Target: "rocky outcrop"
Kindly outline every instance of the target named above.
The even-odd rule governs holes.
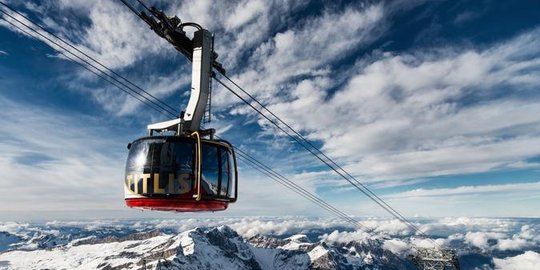
[[[132,234],[121,237],[111,236],[99,238],[89,237],[73,241],[67,244],[43,250],[17,251],[10,251],[0,254],[0,261],[4,261],[16,269],[48,269],[81,268],[110,270],[119,269],[238,269],[242,270],[285,269],[343,269],[347,270],[366,269],[408,269],[397,256],[389,251],[382,249],[380,241],[351,242],[346,244],[327,243],[322,241],[311,242],[305,235],[294,235],[285,239],[258,235],[246,239],[227,226],[206,229],[198,228],[177,234],[166,234],[156,230]]]

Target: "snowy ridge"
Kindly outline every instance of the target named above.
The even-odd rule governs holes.
[[[352,252],[341,244],[331,246],[324,242],[311,243],[305,235],[296,235],[283,239],[261,236],[256,236],[246,239],[240,236],[227,225],[207,229],[197,228],[177,234],[166,234],[155,230],[118,237],[111,236],[102,238],[88,237],[76,240],[50,248],[30,250],[10,250],[0,253],[0,269],[194,269],[377,269],[390,262],[382,258],[372,259],[378,247],[355,246],[356,249],[362,248],[364,252]],[[395,266],[386,265],[384,269],[408,269],[398,261],[392,261]]]
[[[360,230],[349,228],[331,219],[295,217],[246,217],[236,218],[161,220],[105,220],[83,221],[57,221],[37,223],[0,222],[0,270],[7,269],[371,269],[415,269],[406,258],[416,246],[423,246],[431,242],[407,233],[392,220],[378,219],[368,219],[364,221],[380,231],[371,236]],[[425,220],[418,223],[421,228],[434,236],[433,240],[446,247],[457,249],[462,270],[480,269],[484,270],[503,269],[537,270],[536,266],[540,264],[540,219],[443,218],[434,220]],[[530,262],[525,267],[524,261]]]

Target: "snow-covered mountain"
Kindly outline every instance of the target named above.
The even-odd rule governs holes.
[[[393,253],[382,249],[380,243],[359,244],[353,241],[346,245],[331,245],[321,241],[311,243],[305,235],[296,235],[283,239],[257,235],[247,239],[240,236],[227,225],[206,229],[197,228],[177,234],[167,234],[156,230],[119,237],[111,236],[103,238],[88,237],[74,240],[66,244],[59,244],[53,247],[39,248],[32,250],[11,250],[0,254],[0,268],[11,269],[411,269]]]
[[[252,217],[248,218],[181,219],[163,220],[112,220],[30,223],[0,222],[0,269],[207,269],[401,269],[416,269],[407,258],[414,246],[419,247],[427,245],[430,241],[418,238],[398,221],[379,219],[366,219],[362,223],[374,229],[369,234],[331,219],[313,219],[297,217],[279,218]],[[505,270],[522,269],[533,269],[540,264],[540,219],[488,219],[454,218],[417,221],[417,225],[430,234],[439,245],[457,249],[462,269],[501,269]]]

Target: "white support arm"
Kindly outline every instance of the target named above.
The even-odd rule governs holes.
[[[212,73],[212,37],[210,32],[204,29],[195,32],[193,40],[194,44],[192,63],[192,79],[191,94],[183,119],[185,121],[184,130],[189,131],[198,131],[202,120],[204,116],[209,94],[211,71]]]
[[[190,98],[182,120],[176,119],[148,125],[147,128],[151,134],[153,130],[158,131],[162,131],[166,130],[173,131],[179,131],[179,125],[182,125],[182,131],[189,132],[199,131],[202,120],[204,116],[210,89],[212,66],[213,58],[212,60],[213,48],[212,43],[213,41],[211,33],[203,29],[195,32],[193,40],[192,73],[192,81]]]

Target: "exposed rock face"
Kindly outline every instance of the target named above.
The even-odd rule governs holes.
[[[17,250],[0,253],[0,260],[6,269],[132,269],[235,269],[353,269],[408,269],[395,254],[382,249],[378,241],[360,243],[352,242],[345,244],[330,244],[323,242],[312,242],[304,235],[296,235],[283,239],[257,235],[246,240],[226,225],[214,228],[206,229],[198,228],[174,235],[162,233],[156,230],[119,237],[112,236],[100,238],[89,237],[51,248],[28,251]]]
[[[0,252],[11,249],[11,245],[18,242],[22,240],[20,237],[7,232],[0,232]]]
[[[263,257],[257,258],[259,262],[272,261],[271,265],[266,264],[264,269],[349,269],[414,269],[411,265],[407,266],[398,256],[389,251],[382,249],[382,243],[378,241],[366,241],[362,243],[358,243],[353,241],[346,244],[330,244],[323,242],[310,242],[305,235],[295,235],[285,239],[280,239],[264,236],[257,235],[247,240],[252,246],[256,254],[263,254]]]
[[[74,246],[83,245],[96,244],[116,242],[130,241],[139,240],[144,240],[155,237],[161,234],[159,230],[152,230],[152,231],[140,233],[131,234],[123,237],[109,236],[108,236],[104,238],[97,239],[99,238],[87,238],[79,240],[72,242],[73,247]]]

